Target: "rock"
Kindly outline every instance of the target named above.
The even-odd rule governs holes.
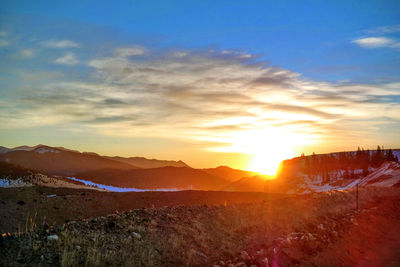
[[[21,200],[17,202],[17,204],[22,206],[23,204],[24,206],[25,202]]]
[[[242,251],[240,255],[241,259],[245,261],[251,260],[250,259],[250,257],[246,251]]]
[[[18,253],[17,256],[17,262],[20,263],[25,263],[26,261],[24,257],[21,253]]]
[[[191,249],[192,260],[193,260],[195,264],[193,265],[205,265],[207,263],[208,257],[203,253],[193,249]]]
[[[128,232],[134,232],[135,228],[134,226],[130,225],[129,225],[126,230]]]
[[[56,235],[49,235],[47,238],[47,240],[52,241],[54,241],[52,240],[56,241],[60,238]]]
[[[132,236],[139,240],[143,237],[138,233],[134,232],[130,233],[132,234]]]
[[[255,253],[258,255],[263,255],[265,252],[265,250],[263,249],[259,250]]]
[[[114,228],[116,224],[114,223],[116,222],[110,221],[108,223],[108,227],[110,228]]]

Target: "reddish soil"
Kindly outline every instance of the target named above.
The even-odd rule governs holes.
[[[196,205],[225,205],[241,203],[259,202],[271,199],[286,197],[278,194],[235,192],[201,191],[157,192],[129,192],[125,193],[105,192],[100,192],[93,190],[41,187],[36,186],[32,187],[10,188],[0,188],[0,232],[15,232],[19,227],[24,230],[27,220],[33,219],[37,223],[41,223],[44,221],[53,225],[59,224],[69,220],[73,220],[96,217],[118,212],[141,208],[157,208],[165,206],[174,206],[183,205],[187,206]],[[47,197],[51,195],[57,195],[54,197]]]
[[[46,224],[33,225],[28,221],[26,230],[20,233],[3,237],[0,243],[0,265],[13,266],[209,266],[400,266],[400,190],[396,188],[362,188],[359,193],[359,209],[355,209],[356,197],[355,191],[318,193],[294,196],[272,195],[257,193],[242,193],[189,191],[183,192],[111,193],[66,189],[43,188],[39,187],[0,191],[3,203],[1,211],[19,211],[15,214],[7,213],[7,223],[20,222],[28,210],[37,210],[38,214],[50,216],[55,222],[53,227]],[[75,217],[96,217],[92,219],[78,220],[62,223],[67,218]],[[123,212],[121,210],[154,205],[154,208],[144,208]],[[57,193],[57,197],[48,198],[47,195]],[[96,216],[108,213],[114,213],[107,216]],[[116,215],[115,207],[120,211]]]

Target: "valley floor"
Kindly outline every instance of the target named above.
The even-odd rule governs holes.
[[[16,233],[2,237],[0,247],[0,265],[10,265],[73,266],[77,265],[100,266],[239,266],[399,266],[400,262],[400,188],[362,188],[359,193],[359,209],[356,210],[355,191],[318,193],[303,195],[274,195],[259,193],[204,192],[198,191],[170,192],[116,193],[80,190],[31,187],[1,189],[1,230]],[[28,211],[33,214],[36,208],[38,216],[24,220]],[[11,229],[22,222],[24,227],[17,233]]]

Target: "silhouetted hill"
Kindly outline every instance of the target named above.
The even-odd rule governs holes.
[[[32,174],[32,171],[29,170],[25,168],[18,166],[5,162],[0,161],[0,178],[4,178],[15,179],[26,176]]]
[[[242,178],[232,183],[226,187],[225,186],[224,191],[231,191],[252,192],[264,192],[265,179],[261,176],[255,176],[251,177],[248,177]]]
[[[2,161],[44,173],[56,175],[72,176],[79,172],[97,170],[97,169],[108,168],[126,170],[135,168],[134,166],[124,163],[107,159],[97,155],[95,155],[64,150],[42,145],[29,149],[25,146],[24,149],[12,149],[8,152],[0,154],[0,161]]]
[[[116,156],[114,157],[104,157],[106,158],[120,162],[126,163],[140,168],[152,168],[169,167],[167,166],[176,167],[189,167],[187,164],[180,160],[179,161],[167,160],[148,159],[143,157],[128,157],[128,158]]]
[[[233,169],[229,167],[225,166],[220,166],[216,168],[212,168],[202,169],[201,170],[212,175],[220,177],[226,180],[228,180],[232,182],[236,181],[242,178],[255,176],[259,174],[255,172],[245,171],[237,169]]]

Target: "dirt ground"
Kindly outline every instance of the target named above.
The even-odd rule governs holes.
[[[56,225],[64,223],[66,221],[98,217],[118,212],[126,211],[141,208],[159,208],[165,206],[190,205],[225,205],[241,203],[258,202],[270,199],[288,197],[277,194],[251,193],[241,192],[197,191],[163,192],[128,192],[124,193],[108,192],[104,192],[93,190],[47,187],[34,186],[30,187],[8,188],[0,188],[0,233],[7,232],[13,233],[19,230],[24,230],[28,221],[33,220],[33,223],[39,224],[46,222],[51,225]]]
[[[46,223],[33,225],[24,232],[2,237],[0,265],[19,266],[203,266],[400,266],[400,190],[395,188],[369,188],[360,190],[359,209],[356,210],[355,191],[318,193],[305,195],[291,196],[245,193],[211,192],[126,193],[122,194],[80,191],[61,190],[57,192],[60,197],[46,198],[52,192],[44,188],[1,193],[2,199],[7,196],[5,207],[25,196],[27,201],[34,201],[30,196],[37,196],[36,202],[18,205],[20,209],[41,201],[41,207],[49,213],[55,212],[54,218],[65,219],[64,214],[77,216],[90,215],[85,210],[95,206],[98,214],[104,204],[104,213],[117,207],[151,206],[155,208],[142,208],[100,216],[90,212],[96,218],[70,221],[52,226]],[[75,211],[81,201],[81,213],[74,213],[67,208],[69,202]],[[68,211],[59,215],[55,205]]]

